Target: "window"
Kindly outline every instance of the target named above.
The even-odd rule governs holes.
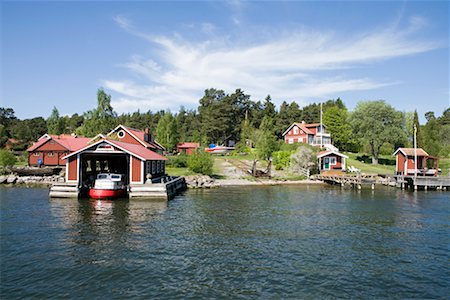
[[[39,156],[40,155],[39,152],[35,152],[34,151],[33,156]]]
[[[336,157],[330,157],[330,165],[336,165]]]
[[[125,133],[124,130],[120,130],[117,134],[117,136],[121,139],[125,137]]]
[[[294,143],[294,139],[293,138],[289,138],[288,141],[289,144],[293,144]]]
[[[297,135],[299,132],[298,126],[297,128],[295,125],[294,130],[294,135]]]
[[[47,157],[53,157],[54,155],[54,153],[53,152],[49,152],[47,155],[49,156]]]

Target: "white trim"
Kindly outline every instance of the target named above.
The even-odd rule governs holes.
[[[68,178],[69,171],[68,173],[69,167],[69,163],[67,159],[66,161],[66,167],[65,178],[66,182],[69,182],[69,176]]]
[[[77,154],[77,172],[76,176],[77,180],[76,178],[77,183],[79,183],[79,180],[82,178],[80,178],[81,162],[81,158],[80,160],[81,155],[79,154]]]
[[[120,127],[129,134],[140,143],[145,147],[146,147],[147,149],[148,145],[146,145],[146,143],[142,141],[129,131],[125,126],[120,124],[121,125],[119,125],[113,130],[109,133],[106,135],[108,136],[115,132],[119,127]]]
[[[133,156],[130,156],[130,165],[129,167],[130,171],[128,171],[129,180],[130,184],[133,182]]]
[[[405,157],[404,168],[404,172],[403,170],[404,175],[408,175],[408,167],[407,169],[408,163],[408,156]]]
[[[63,159],[67,159],[67,158],[79,153],[82,152],[87,149],[98,145],[99,143],[104,142],[105,142],[125,152],[142,160],[146,160],[146,159],[122,147],[115,144],[114,143],[114,142],[107,140],[100,140],[92,144],[87,146],[83,148],[69,154],[61,158]],[[111,151],[100,152],[97,151],[93,153],[114,153]],[[145,150],[152,151],[148,149],[147,149]]]
[[[348,158],[349,157],[343,154],[335,151],[328,151],[322,154],[317,155],[317,158],[319,158],[332,154],[334,154],[344,158]]]
[[[45,137],[49,139],[51,139],[51,137],[52,136],[48,135],[48,133],[46,133],[43,135],[39,138],[38,137],[38,141],[44,138]]]
[[[144,162],[145,161],[141,160],[141,179],[140,183],[142,184],[144,183],[144,179],[145,177],[144,178],[145,169]]]

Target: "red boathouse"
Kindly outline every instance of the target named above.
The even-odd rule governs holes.
[[[148,178],[162,177],[165,173],[165,164],[166,158],[141,145],[108,139],[101,139],[63,157],[66,162],[66,183],[77,183],[78,186],[86,186],[92,183],[99,173],[112,173],[123,174],[125,180],[125,184],[144,184]]]

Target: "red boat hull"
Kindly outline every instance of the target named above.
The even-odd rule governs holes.
[[[123,197],[126,195],[126,191],[122,189],[113,190],[107,189],[95,189],[93,188],[89,190],[89,194],[90,198],[99,199],[109,199]]]

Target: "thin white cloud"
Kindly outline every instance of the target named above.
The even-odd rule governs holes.
[[[368,78],[347,78],[342,75],[335,75],[347,69],[373,63],[383,60],[426,52],[440,46],[433,42],[417,40],[413,38],[414,33],[424,25],[426,21],[417,17],[412,19],[409,27],[402,30],[389,30],[372,32],[351,36],[343,36],[332,32],[292,31],[284,34],[280,37],[246,45],[237,45],[231,40],[216,39],[212,38],[201,42],[188,42],[179,37],[158,36],[154,37],[136,31],[128,20],[120,18],[115,20],[120,26],[136,36],[143,37],[159,47],[159,51],[151,57],[132,56],[130,61],[123,66],[140,79],[136,81],[124,80],[105,80],[104,84],[106,88],[118,94],[119,98],[113,101],[114,108],[119,112],[128,112],[138,108],[145,110],[171,109],[176,111],[180,105],[195,107],[204,90],[211,87],[218,88],[231,92],[240,87],[254,99],[262,99],[269,93],[275,101],[294,100],[304,104],[308,100],[321,98],[336,97],[343,92],[374,89],[399,82],[381,82]],[[215,26],[205,25],[207,31],[211,34]]]

